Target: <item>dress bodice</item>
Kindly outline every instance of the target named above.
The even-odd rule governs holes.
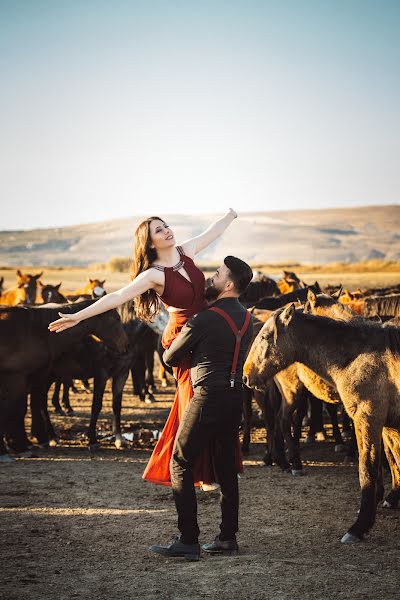
[[[161,270],[165,273],[165,284],[163,293],[160,297],[167,309],[170,306],[179,309],[180,314],[189,317],[197,313],[208,306],[204,296],[205,288],[205,278],[201,270],[196,266],[191,258],[185,255],[181,247],[177,245],[177,249],[180,255],[180,261],[174,267],[166,267],[159,265],[153,265],[153,268]],[[183,275],[178,270],[184,268],[190,279],[190,281]]]

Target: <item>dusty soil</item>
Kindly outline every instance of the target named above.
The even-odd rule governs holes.
[[[252,434],[252,450],[245,462],[245,472],[240,481],[241,509],[239,541],[241,552],[237,557],[204,557],[197,563],[159,557],[147,551],[150,544],[169,541],[176,534],[176,518],[170,490],[144,482],[141,475],[154,444],[151,431],[161,428],[172,399],[173,386],[157,394],[155,404],[147,405],[134,398],[128,385],[125,392],[123,415],[124,431],[134,433],[134,439],[125,450],[115,450],[108,436],[110,429],[110,394],[108,389],[99,429],[103,437],[101,450],[89,453],[82,434],[88,423],[90,396],[82,393],[71,397],[76,417],[52,417],[62,440],[57,448],[36,450],[37,457],[0,465],[0,551],[1,555],[0,598],[7,600],[35,600],[83,598],[89,600],[218,598],[222,599],[358,599],[377,598],[391,600],[399,598],[400,511],[378,510],[377,524],[365,541],[357,545],[341,545],[340,538],[357,514],[359,493],[356,464],[343,464],[341,456],[334,453],[331,439],[303,449],[307,475],[298,479],[262,464],[264,430],[254,427]],[[217,532],[219,517],[218,493],[198,492],[201,542],[210,541]]]

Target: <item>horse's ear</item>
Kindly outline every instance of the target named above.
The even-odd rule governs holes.
[[[291,303],[290,305],[286,307],[280,315],[280,320],[281,322],[285,327],[289,325],[290,322],[293,318],[295,314],[295,307],[294,303]]]
[[[343,286],[341,285],[340,284],[340,288],[335,292],[331,294],[331,297],[336,300],[339,300],[343,293]]]
[[[59,283],[59,284],[54,287],[58,290],[59,290],[60,286],[61,288],[62,282]]]
[[[104,284],[106,280],[105,278],[103,281],[99,281],[100,284],[103,285],[104,285]]]
[[[40,287],[44,288],[46,286],[39,280],[38,279],[38,283]]]
[[[93,280],[90,278],[89,277],[89,281],[91,284],[95,281]]]
[[[16,273],[18,277],[23,277],[22,272],[18,269]]]
[[[318,281],[315,281],[314,285],[315,291],[317,294],[321,293],[321,289],[319,285]]]
[[[307,293],[307,299],[310,303],[312,307],[316,307],[318,302],[318,300],[316,295],[310,288]]]
[[[34,279],[38,280],[43,274],[43,272],[42,272],[38,274],[33,276]]]

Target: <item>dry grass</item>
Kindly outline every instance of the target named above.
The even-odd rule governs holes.
[[[304,281],[310,284],[317,280],[322,288],[328,285],[342,285],[351,290],[359,288],[385,287],[400,284],[400,263],[389,263],[385,261],[369,261],[365,263],[358,263],[349,265],[338,263],[327,265],[302,265],[298,263],[253,265],[253,269],[258,269],[267,274],[275,277],[282,275],[283,269],[295,272]],[[89,277],[94,278],[106,279],[105,288],[110,292],[129,284],[129,267],[125,270],[111,270],[108,264],[95,264],[88,268],[80,267],[44,267],[21,266],[22,271],[32,273],[44,272],[41,280],[45,283],[57,284],[62,282],[61,292],[71,291],[85,284]],[[8,288],[14,286],[16,281],[15,274],[16,268],[0,268],[0,279],[3,275],[5,279],[4,287]],[[213,274],[219,265],[211,263],[199,263],[206,275]],[[375,270],[368,270],[375,266]],[[385,267],[384,262],[388,263]]]

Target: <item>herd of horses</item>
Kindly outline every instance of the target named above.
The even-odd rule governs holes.
[[[284,277],[278,282],[259,273],[239,300],[254,314],[255,337],[245,364],[243,451],[249,450],[252,400],[257,402],[264,418],[267,431],[267,447],[264,460],[296,475],[303,473],[299,443],[303,418],[311,405],[311,440],[318,429],[313,422],[313,414],[321,424],[323,402],[331,418],[336,450],[358,451],[361,504],[357,519],[342,538],[342,542],[359,541],[374,523],[377,505],[381,500],[386,508],[397,508],[400,495],[400,287],[352,292],[337,289],[323,293],[317,282],[311,286],[305,285],[294,273],[284,272]],[[139,398],[148,402],[154,401],[154,356],[157,351],[161,357],[160,338],[167,319],[164,314],[152,325],[136,319],[131,302],[83,322],[59,336],[48,332],[48,324],[57,318],[60,310],[65,313],[79,311],[105,293],[104,280],[92,279],[82,288],[62,295],[59,285],[44,285],[39,278],[44,274],[29,275],[17,270],[16,286],[3,291],[4,280],[0,278],[0,462],[11,461],[14,454],[23,455],[30,452],[31,442],[24,429],[28,398],[31,409],[31,436],[41,445],[56,445],[57,437],[48,410],[48,393],[51,385],[55,383],[52,403],[57,412],[72,414],[68,393],[75,379],[87,380],[93,377],[93,402],[87,437],[91,448],[97,444],[96,425],[107,380],[111,380],[113,411],[112,428],[117,448],[127,444],[121,432],[121,406],[124,387],[130,374]],[[392,490],[384,499],[382,468],[384,454],[392,475]],[[338,406],[345,407],[343,427],[350,432],[350,445],[346,447],[338,421]],[[61,385],[65,387],[61,404],[59,398]]]

